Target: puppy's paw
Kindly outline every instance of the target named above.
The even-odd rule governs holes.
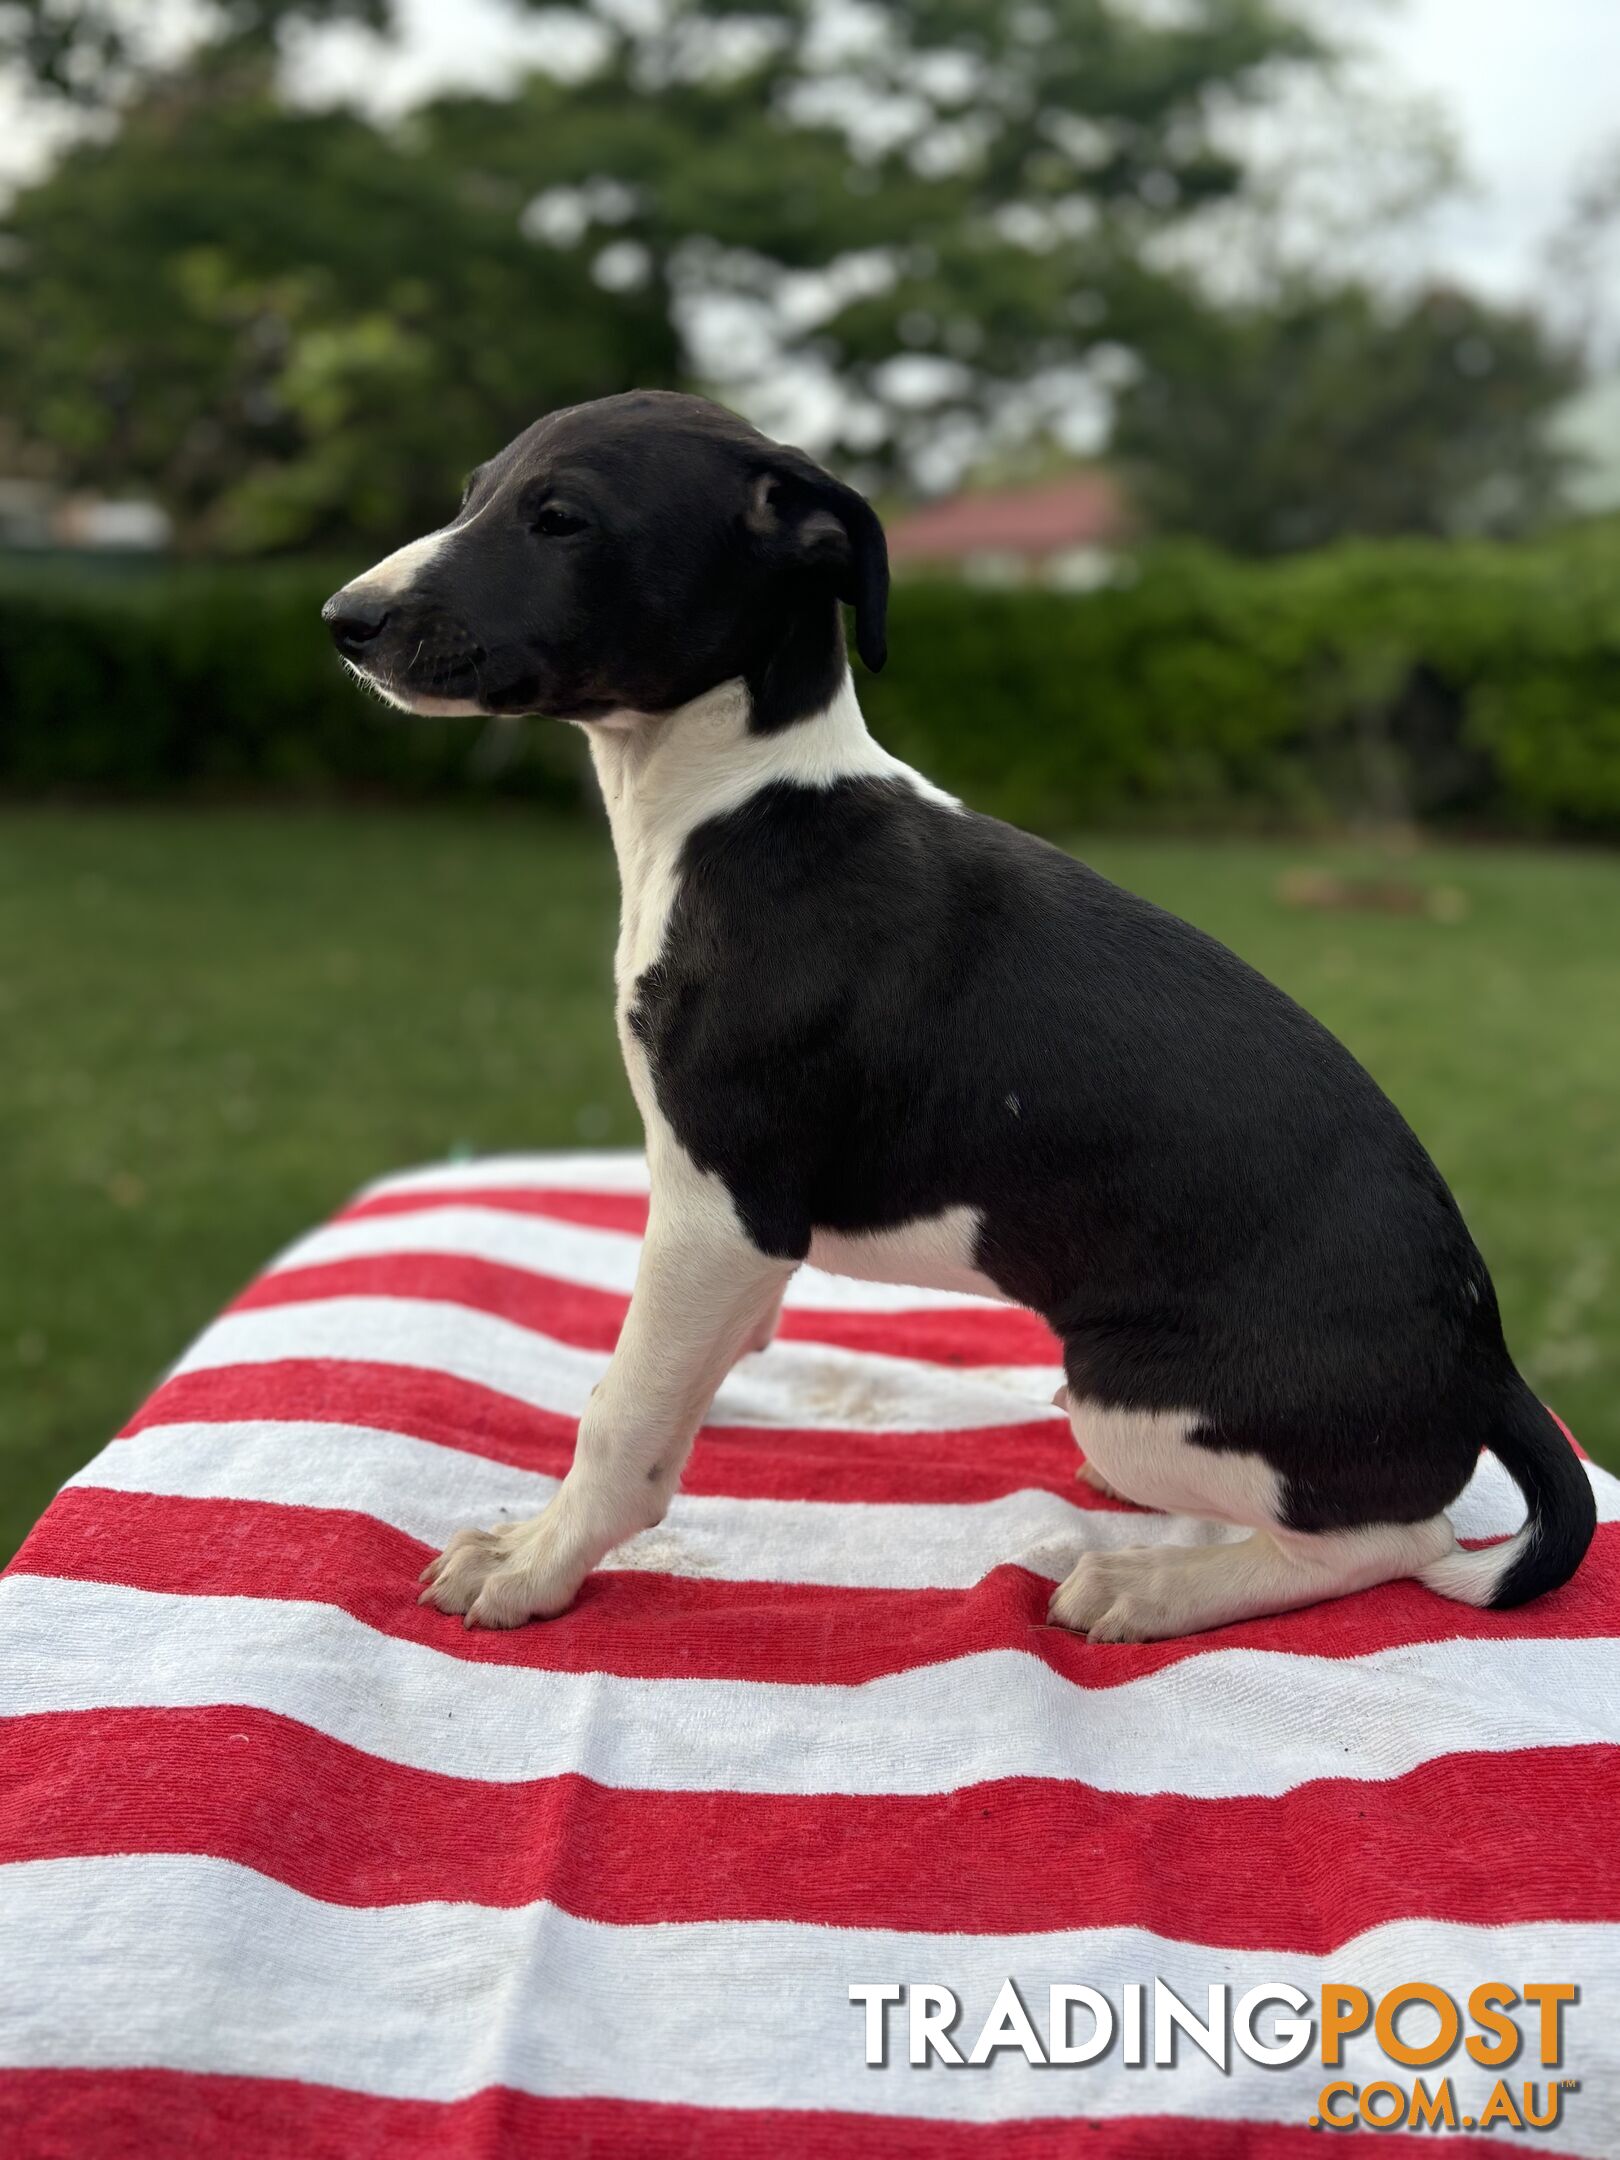
[[[463,1529],[455,1533],[442,1553],[423,1572],[419,1580],[425,1584],[418,1601],[451,1615],[460,1614],[468,1627],[513,1628],[532,1618],[553,1618],[570,1605],[577,1585],[562,1578],[548,1556],[543,1516],[489,1530]]]
[[[1176,1592],[1185,1579],[1176,1548],[1127,1548],[1116,1551],[1086,1552],[1053,1594],[1048,1607],[1048,1621],[1087,1635],[1094,1642],[1147,1642],[1186,1633],[1188,1624]]]

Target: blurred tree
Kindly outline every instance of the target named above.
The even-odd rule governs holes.
[[[0,63],[19,69],[41,93],[86,107],[105,109],[160,71],[176,26],[165,10],[121,0],[7,0],[0,8]],[[380,31],[393,24],[393,0],[199,0],[192,28],[208,44],[268,50],[288,24],[353,20]]]
[[[1195,534],[1243,553],[1266,554],[1319,545],[1348,534],[1506,534],[1530,527],[1556,503],[1564,461],[1548,436],[1547,419],[1581,379],[1578,361],[1531,315],[1441,287],[1397,300],[1358,286],[1297,285],[1252,306],[1189,307],[1176,334],[1157,339],[1116,401],[1113,447],[1144,513],[1160,528]]]
[[[1243,190],[1246,168],[1229,144],[1233,110],[1276,94],[1280,75],[1325,64],[1328,50],[1307,23],[1308,0],[1191,0],[1171,11],[1098,0],[880,0],[834,9],[817,0],[666,0],[645,8],[591,0],[567,13],[599,34],[597,65],[578,83],[535,76],[511,105],[445,100],[427,117],[448,159],[474,159],[532,189],[532,228],[554,250],[585,252],[624,285],[639,279],[666,294],[694,376],[746,391],[771,422],[773,373],[802,408],[806,382],[819,384],[833,455],[891,473],[945,472],[1002,421],[1029,432],[1084,394],[1089,377],[1174,314],[1184,275],[1153,266],[1154,242]]]
[[[0,408],[14,415],[11,457],[77,486],[153,492],[172,513],[183,545],[247,553],[359,536],[393,536],[442,522],[468,467],[545,407],[678,372],[679,342],[656,296],[604,293],[583,258],[536,248],[521,232],[511,195],[346,111],[289,111],[272,96],[266,59],[217,47],[131,104],[109,142],[86,141],[14,205],[0,277]]]
[[[1243,188],[1243,162],[1223,145],[1221,115],[1324,56],[1301,0],[1188,0],[1173,11],[1132,12],[1108,0],[878,0],[833,11],[813,0],[594,0],[544,13],[591,56],[582,74],[537,74],[511,98],[445,97],[386,129],[354,113],[296,110],[276,93],[268,55],[284,20],[385,12],[379,0],[217,0],[203,47],[169,66],[133,52],[117,0],[95,0],[76,32],[71,9],[43,0],[12,13],[13,48],[45,84],[105,94],[104,121],[13,203],[0,238],[0,399],[32,460],[72,484],[153,491],[173,510],[189,543],[251,548],[305,544],[352,530],[386,538],[441,513],[463,468],[540,409],[642,380],[747,384],[768,422],[773,382],[825,388],[833,453],[891,473],[978,442],[1000,416],[1034,429],[1081,392],[1085,368],[1145,344],[1184,314],[1183,276],[1153,265],[1153,239]]]
[[[1612,369],[1620,339],[1620,310],[1616,299],[1620,286],[1620,143],[1617,139],[1588,161],[1577,181],[1564,218],[1549,247],[1546,262],[1547,277],[1557,294],[1560,312],[1591,347],[1603,354]]]

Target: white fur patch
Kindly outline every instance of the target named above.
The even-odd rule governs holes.
[[[426,717],[475,717],[483,714],[483,707],[475,700],[445,698],[423,694],[402,692],[389,686],[379,678],[355,662],[345,658],[343,663],[362,685],[399,710]]]
[[[420,571],[438,556],[448,542],[453,527],[444,527],[434,531],[400,547],[351,583],[353,587],[377,594],[391,595],[404,591]]]
[[[420,572],[439,555],[455,536],[467,531],[485,515],[496,498],[492,496],[479,510],[466,517],[460,515],[450,523],[401,546],[351,583],[351,589],[365,589],[375,593],[390,594],[403,591]]]
[[[966,1293],[1001,1299],[1001,1291],[974,1263],[981,1216],[976,1209],[958,1205],[886,1230],[846,1235],[828,1230],[813,1233],[808,1259],[824,1272],[863,1280]]]
[[[1109,1407],[1070,1396],[1067,1404],[1072,1430],[1086,1459],[1114,1493],[1139,1505],[1259,1529],[1274,1528],[1283,1521],[1278,1473],[1258,1455],[1196,1445],[1186,1437],[1203,1419],[1194,1411],[1156,1412]]]

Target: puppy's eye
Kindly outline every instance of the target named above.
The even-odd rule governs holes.
[[[556,506],[547,506],[538,512],[532,520],[530,530],[539,535],[549,537],[564,537],[583,531],[586,521],[581,517]]]

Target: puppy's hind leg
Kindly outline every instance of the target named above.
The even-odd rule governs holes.
[[[1092,1465],[1113,1490],[1141,1505],[1233,1525],[1252,1533],[1239,1540],[1193,1545],[1167,1544],[1085,1552],[1050,1600],[1049,1619],[1101,1641],[1144,1641],[1184,1635],[1315,1603],[1404,1576],[1417,1575],[1454,1549],[1454,1536],[1446,1516],[1323,1532],[1303,1532],[1288,1525],[1285,1491],[1279,1473],[1258,1454],[1200,1443],[1201,1416],[1191,1411],[1140,1411],[1070,1398],[1070,1413]]]
[[[1417,1575],[1451,1550],[1455,1541],[1447,1518],[1439,1516],[1414,1524],[1376,1525],[1350,1531],[1319,1533],[1257,1530],[1235,1543],[1099,1551],[1084,1555],[1050,1600],[1049,1619],[1101,1642],[1137,1642],[1179,1637],[1336,1598],[1390,1580]]]
[[[1083,1460],[1075,1471],[1076,1481],[1085,1483],[1104,1497],[1124,1501],[1126,1496],[1115,1488],[1093,1463]]]
[[[1137,1505],[1105,1475],[1095,1462],[1086,1454],[1075,1470],[1076,1481],[1084,1483],[1105,1497]],[[1078,1445],[1084,1450],[1085,1443],[1080,1414],[1066,1385],[1059,1387],[1052,1397],[1053,1406],[1068,1415]]]

